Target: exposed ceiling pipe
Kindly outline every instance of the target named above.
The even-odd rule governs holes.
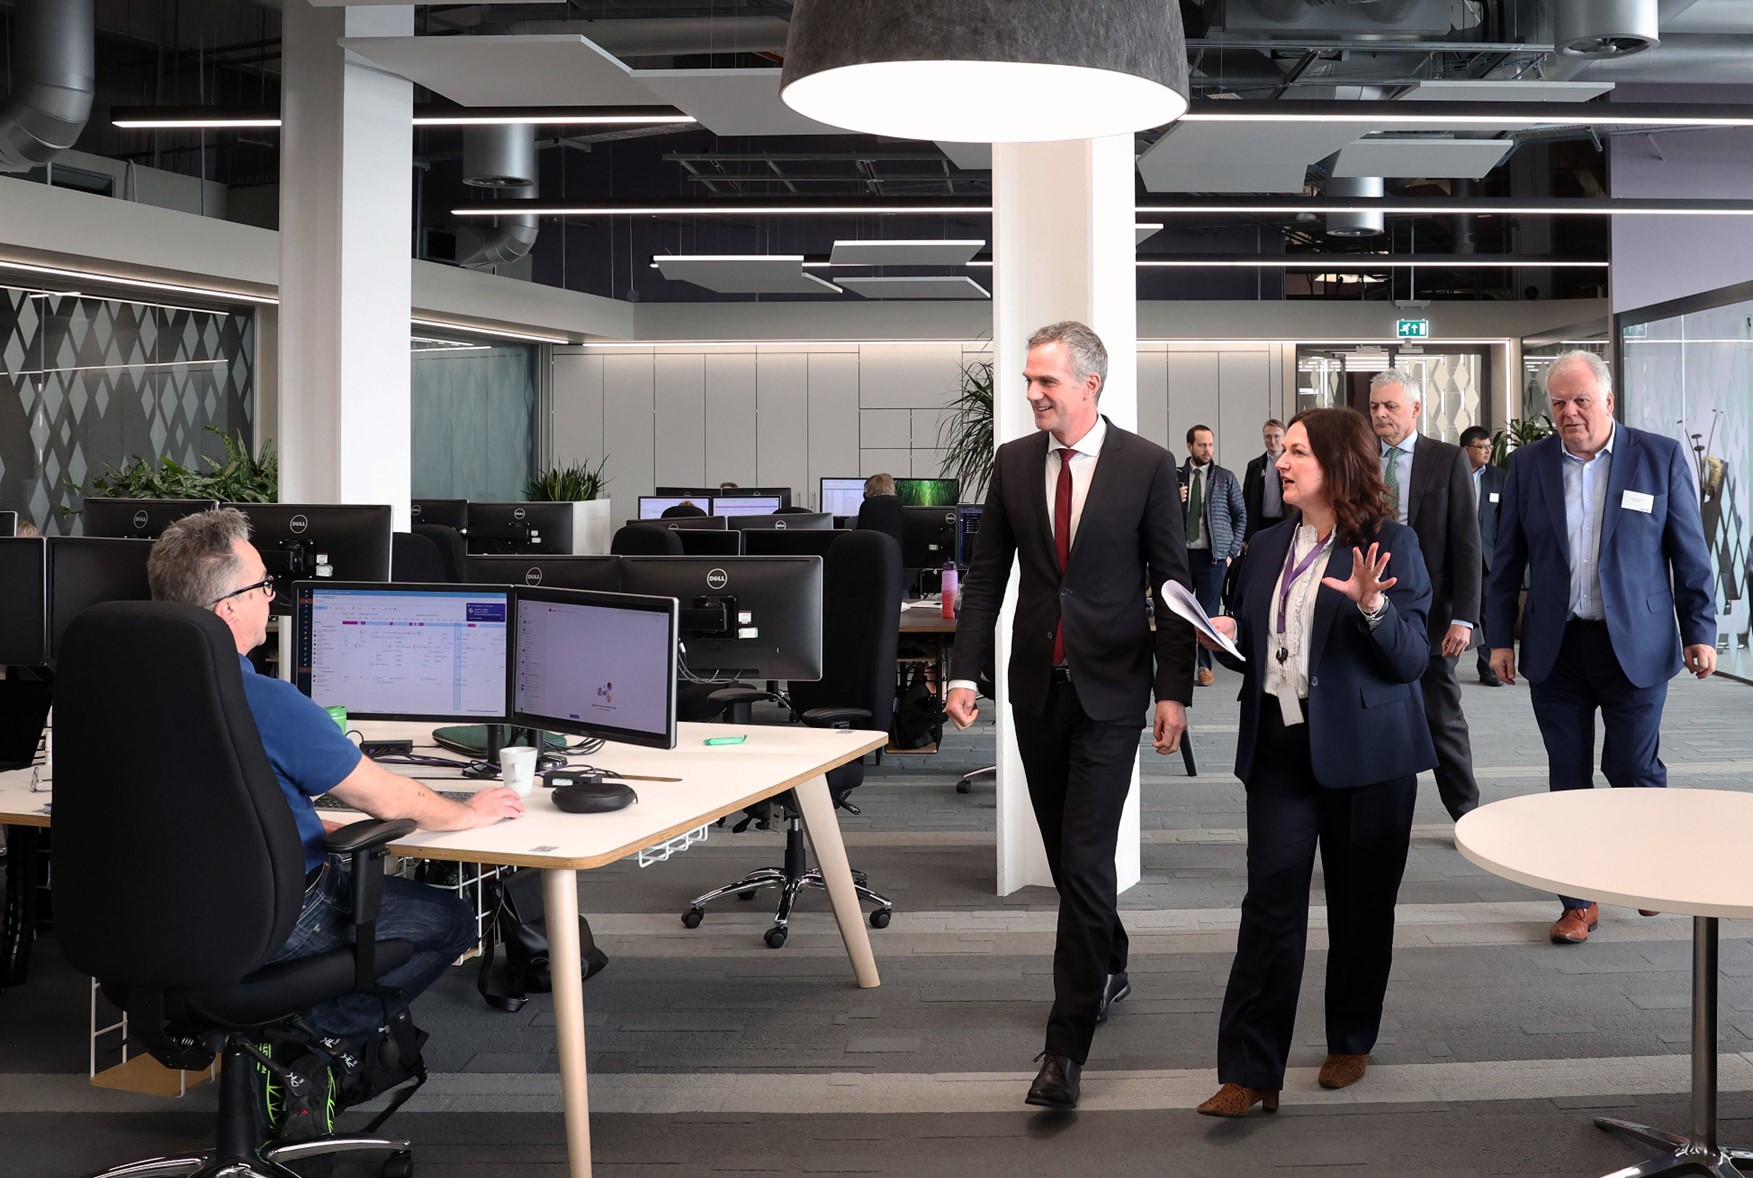
[[[1328,237],[1359,238],[1379,235],[1385,231],[1385,214],[1379,210],[1350,213],[1327,213],[1325,221],[1325,231]],[[1385,185],[1383,177],[1331,177],[1326,181],[1325,196],[1340,198],[1381,198],[1384,194]]]
[[[1663,34],[1707,33],[1753,35],[1753,6],[1742,0],[1696,0],[1671,15],[1664,9],[1662,20]]]
[[[534,199],[539,191],[534,127],[527,124],[466,128],[464,136],[464,183],[472,187],[493,189],[516,199]],[[530,252],[540,231],[537,215],[508,213],[497,217],[491,230],[466,225],[457,230],[458,264],[466,269],[488,270],[518,261]]]
[[[75,143],[91,112],[95,90],[95,29],[92,0],[18,0],[13,16],[12,93],[0,108],[0,172],[25,172],[45,164]]]
[[[1565,74],[1570,79],[1600,81],[1660,81],[1678,83],[1744,83],[1753,77],[1753,45],[1715,35],[1664,36],[1660,46],[1647,52],[1626,58],[1585,61],[1581,69]]]

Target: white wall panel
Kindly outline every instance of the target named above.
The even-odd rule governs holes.
[[[705,357],[706,470],[703,485],[713,485],[728,481],[744,486],[758,486],[757,437],[757,404],[758,360],[754,353],[738,354],[709,353]]]
[[[1187,430],[1196,424],[1206,424],[1215,430],[1219,415],[1220,384],[1218,355],[1212,352],[1171,350],[1165,353],[1167,396],[1167,438],[1165,445],[1179,461],[1184,461],[1187,455],[1185,440]]]
[[[818,490],[820,477],[842,477],[857,473],[855,465],[859,455],[861,354],[815,353],[808,357],[808,377],[809,399],[807,465],[804,481],[793,484],[800,502],[808,502]]]
[[[1166,355],[1161,352],[1139,352],[1138,359],[1138,432],[1142,437],[1173,450],[1169,440],[1168,417],[1168,380]]]
[[[755,486],[789,486],[807,494],[809,427],[809,355],[801,353],[780,354],[764,350],[759,356],[757,407],[757,441],[758,475]]]
[[[864,409],[859,412],[859,442],[862,447],[874,449],[910,449],[912,442],[910,411],[891,409]]]
[[[551,453],[544,464],[567,464],[588,462],[593,466],[602,459],[604,438],[603,356],[599,355],[556,352],[553,362],[551,436]]]
[[[940,408],[928,410],[911,410],[911,446],[916,449],[923,448],[932,449],[939,445],[941,424],[944,419],[953,416],[949,410]]]
[[[860,405],[864,408],[936,408],[947,404],[955,395],[960,386],[962,347],[960,343],[866,346],[861,349]]]
[[[654,441],[654,357],[648,353],[610,354],[603,357],[604,438],[610,498],[631,509],[638,495],[649,494],[656,483]],[[632,518],[630,511],[616,518]]]
[[[659,352],[654,359],[654,484],[689,485],[704,484],[706,463],[705,386],[705,355],[698,353]]]
[[[911,451],[907,449],[863,449],[860,453],[860,469],[867,477],[879,473],[888,473],[896,477],[912,477],[912,462]]]
[[[1264,451],[1260,436],[1261,423],[1272,414],[1273,397],[1276,387],[1271,370],[1271,358],[1266,348],[1256,350],[1226,351],[1219,354],[1219,386],[1222,394],[1218,420],[1212,423],[1218,434],[1221,464],[1241,474],[1247,461]]]
[[[944,468],[944,452],[935,448],[924,448],[916,446],[910,450],[911,472],[912,477],[927,478],[952,477]]]

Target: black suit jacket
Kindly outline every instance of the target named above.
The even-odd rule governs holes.
[[[1489,570],[1492,553],[1497,541],[1499,512],[1502,494],[1508,478],[1507,470],[1499,466],[1488,464],[1480,470],[1478,486],[1478,518],[1480,531],[1482,556],[1485,569]]]
[[[977,680],[983,667],[991,666],[995,623],[1015,559],[1020,576],[1009,663],[1009,700],[1018,711],[1038,715],[1046,710],[1055,630],[1063,614],[1066,655],[1084,713],[1097,721],[1143,720],[1151,698],[1191,702],[1196,649],[1190,627],[1162,608],[1153,636],[1143,593],[1169,579],[1190,583],[1174,458],[1160,446],[1109,423],[1063,576],[1058,566],[1046,489],[1049,435],[1044,431],[1003,444],[996,452],[976,548],[964,586],[953,651],[952,679]]]
[[[1414,447],[1410,486],[1408,525],[1416,534],[1433,593],[1428,616],[1428,633],[1431,651],[1438,652],[1451,620],[1472,623],[1475,641],[1480,638],[1482,561],[1479,525],[1473,499],[1470,462],[1460,447],[1419,434]]]
[[[1282,492],[1279,497],[1280,516],[1268,520],[1264,515],[1264,482],[1267,477],[1277,479],[1278,475],[1267,454],[1263,453],[1250,462],[1246,468],[1243,479],[1243,492],[1246,516],[1244,541],[1251,541],[1254,534],[1264,528],[1278,523],[1293,510],[1283,504]]]

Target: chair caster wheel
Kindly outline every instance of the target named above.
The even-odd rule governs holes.
[[[783,947],[786,942],[789,930],[783,926],[775,926],[767,931],[762,937],[769,948],[776,949]]]
[[[682,915],[681,920],[685,928],[692,929],[697,928],[703,919],[704,911],[699,908],[691,908]]]
[[[971,792],[971,783],[965,780],[960,780],[955,787],[958,794],[967,794]]]
[[[751,901],[755,898],[755,894],[752,890],[748,892],[742,892],[737,894],[738,900],[745,902]]]
[[[382,1167],[383,1178],[411,1178],[413,1171],[413,1159],[411,1153],[399,1152],[390,1155],[385,1161]]]
[[[869,922],[873,928],[882,929],[889,925],[892,913],[891,909],[884,908],[873,911],[869,916]]]

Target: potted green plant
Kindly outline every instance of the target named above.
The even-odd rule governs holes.
[[[962,366],[959,387],[947,407],[948,411],[940,420],[938,444],[943,456],[943,469],[959,479],[963,501],[977,501],[982,498],[990,476],[994,453],[993,418],[993,364],[988,361],[976,361]]]
[[[606,454],[593,468],[588,462],[557,465],[541,471],[529,480],[526,489],[526,500],[534,502],[571,502],[573,506],[573,551],[578,554],[608,554],[613,529],[611,501],[603,493],[609,479],[605,473],[607,458]]]
[[[192,469],[165,455],[154,461],[134,456],[124,465],[94,476],[82,493],[87,498],[209,499],[240,503],[269,503],[278,501],[278,457],[271,442],[265,442],[257,453],[252,454],[239,431],[236,437],[210,425],[206,429],[220,438],[225,450],[224,460],[204,455],[205,470]],[[64,515],[78,514],[73,508],[63,508]]]
[[[1492,463],[1507,468],[1510,452],[1519,447],[1551,435],[1557,431],[1549,415],[1542,414],[1537,417],[1510,419],[1505,427],[1494,432],[1492,439]]]

